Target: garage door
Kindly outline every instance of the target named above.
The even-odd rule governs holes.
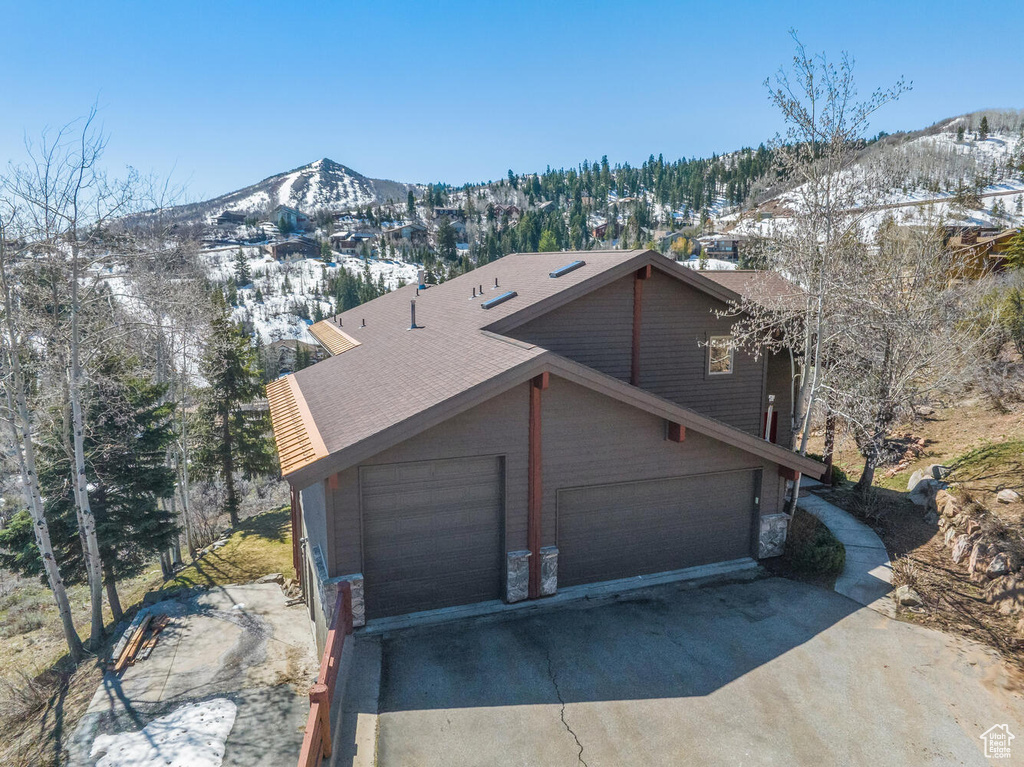
[[[500,597],[501,579],[503,515],[503,464],[498,456],[371,466],[360,469],[364,551],[365,603],[369,619],[492,599]]]
[[[557,494],[559,565],[559,585],[572,585],[649,574],[750,556],[757,471],[741,471],[559,490]]]

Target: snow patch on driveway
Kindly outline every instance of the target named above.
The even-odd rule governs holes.
[[[220,767],[225,753],[225,743],[234,723],[236,715],[236,704],[226,698],[217,698],[206,701],[185,705],[151,722],[140,731],[96,736],[91,754],[92,758],[101,757],[95,767]]]

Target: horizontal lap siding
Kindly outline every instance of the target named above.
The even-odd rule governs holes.
[[[641,342],[640,387],[752,434],[760,434],[764,365],[751,355],[737,351],[734,356],[734,372],[728,375],[708,376],[706,340],[713,335],[728,335],[733,321],[727,317],[719,318],[713,313],[728,308],[724,304],[655,270],[644,286]]]
[[[633,296],[632,277],[610,284],[510,331],[509,335],[523,341],[538,345],[619,379],[629,381],[631,360]]]
[[[543,536],[545,545],[555,544],[557,527],[556,510],[558,489],[722,471],[763,468],[765,463],[759,458],[692,431],[687,431],[684,442],[676,443],[665,439],[664,420],[560,378],[552,377],[549,389],[543,393]],[[771,473],[776,474],[775,466],[771,465]]]

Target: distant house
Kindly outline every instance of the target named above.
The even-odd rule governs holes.
[[[383,236],[395,242],[402,241],[409,241],[415,243],[423,243],[426,239],[427,227],[417,222],[413,222],[387,229],[383,232]]]
[[[607,222],[594,226],[591,233],[594,238],[602,240],[608,238],[616,238],[620,235],[622,228],[621,224],[617,221]],[[611,231],[609,233],[609,227]]]
[[[463,221],[459,220],[451,220],[451,227],[455,230],[458,235],[464,235],[466,231],[466,225]]]
[[[952,253],[957,277],[968,279],[977,279],[988,273],[1004,269],[1006,264],[1004,254],[1010,242],[1019,230],[1015,229],[1007,229],[1003,230],[979,227],[960,227],[961,231],[949,233],[944,237],[946,245]]]
[[[270,244],[272,258],[279,261],[296,260],[304,258],[314,258],[320,256],[320,248],[316,241],[309,237],[299,236]]]
[[[659,245],[662,252],[668,253],[675,242],[681,238],[685,239],[687,236],[683,231],[675,231],[667,234],[660,238]]]
[[[307,215],[296,209],[288,206],[280,205],[272,210],[267,219],[280,227],[289,228],[293,231],[305,231],[309,224],[309,219]]]
[[[555,202],[550,200],[541,202],[536,205],[536,210],[539,212],[546,212],[554,208]]]
[[[463,209],[459,207],[434,207],[434,217],[437,218],[444,216],[452,218],[463,218],[465,213]]]
[[[731,261],[738,261],[744,239],[736,235],[726,234],[712,234],[698,238],[701,248],[700,253],[709,258]]]
[[[304,362],[308,365],[325,359],[330,355],[318,344],[313,344],[293,339],[276,340],[267,346],[267,353],[271,364],[276,364],[277,375],[292,373],[305,366],[299,363]]]
[[[215,222],[217,226],[235,226],[243,224],[246,217],[244,213],[233,211],[225,210],[216,218]]]
[[[333,250],[346,254],[356,254],[359,247],[365,242],[373,239],[374,235],[364,232],[358,232],[347,231],[335,233],[330,235],[329,239]]]

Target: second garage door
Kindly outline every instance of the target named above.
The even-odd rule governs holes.
[[[500,598],[501,591],[501,555],[503,523],[503,465],[500,457],[477,457],[363,467],[360,471],[363,529],[365,602],[368,619]]]
[[[759,471],[738,471],[559,490],[557,494],[559,565],[559,586],[567,586],[660,572],[750,556],[756,485]]]

